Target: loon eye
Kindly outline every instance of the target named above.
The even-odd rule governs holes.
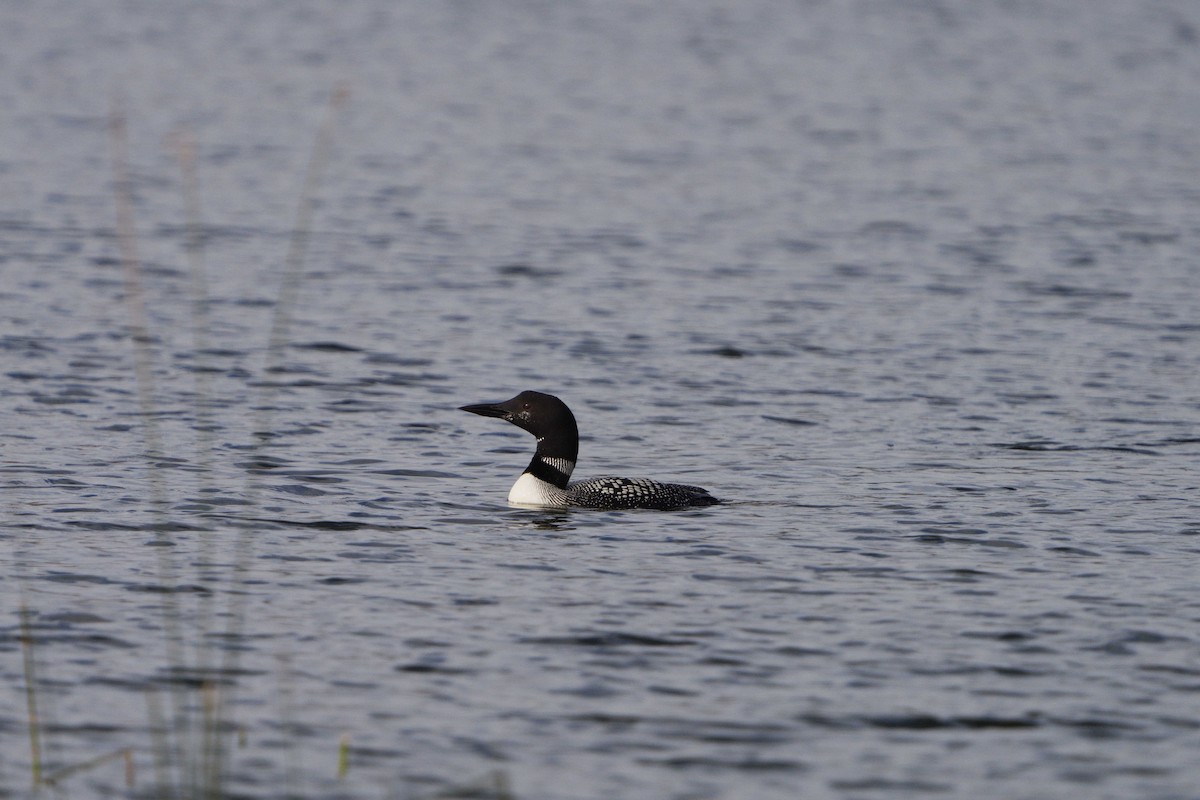
[[[528,402],[524,402],[522,408],[523,406],[523,410],[527,410],[530,408],[530,404]]]

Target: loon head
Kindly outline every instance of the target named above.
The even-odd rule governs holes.
[[[545,444],[551,451],[548,455],[569,456],[573,461],[577,450],[578,430],[574,416],[566,404],[555,396],[535,391],[524,391],[512,399],[499,403],[462,406],[461,410],[484,416],[501,418],[531,433],[538,439],[540,449]]]

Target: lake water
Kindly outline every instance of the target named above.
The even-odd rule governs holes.
[[[804,2],[86,3],[16,0],[0,8],[0,482],[5,500],[0,524],[0,797],[30,796],[36,765],[67,797],[188,795],[210,731],[223,748],[220,793],[235,797],[406,798],[1197,798],[1200,785],[1200,17],[1193,2]],[[536,512],[505,506],[534,441],[517,428],[456,410],[530,388],[557,393],[574,408],[583,436],[578,476],[638,474],[706,486],[727,504],[692,512]]]

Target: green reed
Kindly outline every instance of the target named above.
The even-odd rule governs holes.
[[[162,798],[222,798],[228,767],[228,737],[235,728],[229,720],[240,650],[236,645],[244,629],[246,595],[243,589],[249,572],[252,539],[250,525],[241,524],[234,543],[235,555],[228,580],[227,626],[221,637],[221,655],[214,660],[209,636],[215,616],[216,591],[200,594],[189,657],[178,590],[178,569],[167,546],[155,546],[166,652],[166,705],[157,690],[146,691],[156,792]],[[167,545],[173,529],[161,464],[164,452],[158,421],[153,363],[155,338],[149,332],[129,161],[128,122],[121,97],[113,96],[108,128],[113,182],[116,239],[122,271],[124,303],[130,339],[152,523],[156,544]],[[202,361],[207,350],[208,283],[204,261],[204,240],[193,144],[184,133],[173,138],[181,168],[187,231],[185,246],[190,261],[193,353],[196,360],[194,401],[200,474],[207,477],[213,445],[209,393]],[[287,340],[291,307],[295,302],[311,228],[314,202],[329,157],[337,116],[348,100],[348,90],[340,85],[333,93],[311,154],[277,294],[263,371],[265,376],[278,369]],[[134,751],[124,748],[49,772],[44,762],[45,724],[39,711],[36,642],[31,609],[22,599],[19,610],[32,782],[35,788],[59,785],[68,777],[123,758],[128,786],[134,785]],[[264,378],[251,449],[257,453],[270,439],[270,411],[274,382]],[[213,537],[203,538],[201,563],[212,564]],[[246,493],[253,504],[259,488],[251,474]],[[339,753],[339,764],[348,763],[348,756]]]

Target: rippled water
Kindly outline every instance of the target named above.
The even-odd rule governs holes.
[[[199,755],[205,676],[229,691],[227,792],[235,796],[609,798],[855,797],[1191,798],[1200,784],[1200,610],[1195,569],[1200,531],[1200,15],[1186,2],[918,3],[362,3],[9,3],[1,13],[0,238],[0,479],[4,487],[0,796],[23,796],[33,776],[27,685],[33,684],[44,770],[71,796],[153,794],[178,773],[154,767],[167,746]],[[636,474],[705,485],[728,504],[695,512],[538,513],[503,503],[534,442],[518,429],[455,410],[531,388],[556,392],[574,407],[584,438],[578,475]],[[118,239],[112,122],[125,117],[141,287],[131,286]],[[134,773],[117,760],[58,774],[125,747]]]

